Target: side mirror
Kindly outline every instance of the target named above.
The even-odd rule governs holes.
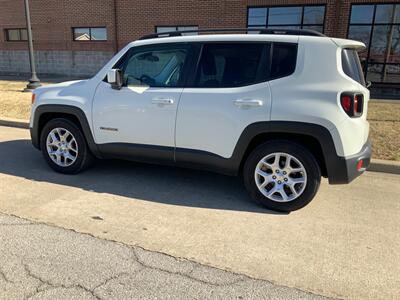
[[[118,90],[122,88],[123,82],[123,78],[122,71],[119,69],[113,69],[107,72],[107,82],[110,83],[112,88]]]
[[[366,83],[366,87],[369,88],[371,87],[372,83],[371,81],[367,81]]]

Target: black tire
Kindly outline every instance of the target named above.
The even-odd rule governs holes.
[[[44,158],[50,167],[57,172],[65,174],[76,174],[86,169],[93,161],[93,156],[90,151],[87,144],[86,140],[83,134],[77,125],[73,122],[67,119],[62,118],[58,118],[49,121],[44,127],[41,133],[40,140],[41,151]],[[46,142],[48,136],[51,131],[56,128],[63,128],[69,131],[75,138],[76,142],[78,146],[78,152],[77,157],[74,163],[70,165],[65,167],[57,165],[50,157],[47,151]]]
[[[282,140],[277,140],[273,141],[269,141],[260,145],[250,153],[244,165],[243,174],[244,183],[251,197],[257,202],[268,209],[281,212],[288,212],[297,210],[307,205],[314,197],[319,189],[321,178],[321,172],[316,159],[306,148],[294,142]],[[263,158],[270,154],[278,152],[287,153],[294,157],[301,162],[306,171],[307,177],[307,183],[302,193],[298,197],[291,201],[287,202],[280,202],[272,200],[261,193],[257,186],[255,178],[255,171],[258,164]]]

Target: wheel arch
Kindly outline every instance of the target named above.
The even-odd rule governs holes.
[[[265,133],[261,133],[254,137],[250,142],[245,152],[240,165],[240,171],[242,170],[245,162],[248,157],[253,150],[260,145],[267,141],[275,140],[293,142],[302,146],[311,152],[311,153],[316,159],[320,168],[322,176],[327,177],[327,170],[324,156],[322,148],[320,142],[314,137],[309,135],[293,133],[277,132],[269,132]]]
[[[316,158],[321,169],[322,176],[328,177],[333,184],[338,172],[334,163],[340,158],[337,155],[335,145],[332,136],[327,128],[320,125],[308,123],[288,121],[271,121],[269,122],[260,122],[249,125],[244,131],[240,137],[238,142],[235,148],[233,156],[238,163],[237,168],[240,173],[242,171],[244,163],[251,152],[259,145],[270,140],[286,140],[298,143],[310,151]]]
[[[43,129],[45,125],[51,120],[58,118],[63,118],[67,119],[71,121],[79,127],[83,134],[85,138],[90,150],[94,156],[100,158],[101,156],[97,146],[94,140],[92,132],[90,128],[89,123],[85,114],[80,108],[74,106],[66,105],[49,105],[41,105],[37,107],[34,113],[34,118],[32,126],[30,129],[32,142],[35,147],[40,150],[40,136]]]

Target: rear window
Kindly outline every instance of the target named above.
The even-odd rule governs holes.
[[[295,71],[297,58],[297,44],[279,43],[273,43],[273,53],[271,67],[271,71],[270,75],[271,79],[274,79],[289,76]]]
[[[342,66],[344,73],[350,77],[364,86],[366,86],[364,76],[359,58],[356,50],[352,49],[344,49],[342,52]]]

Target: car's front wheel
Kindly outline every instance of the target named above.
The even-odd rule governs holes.
[[[258,146],[249,156],[245,164],[243,172],[245,185],[253,199],[272,210],[288,212],[300,209],[308,204],[314,197],[318,190],[320,184],[321,174],[319,166],[313,155],[301,145],[288,141],[271,141]]]
[[[85,169],[89,165],[92,160],[92,156],[86,142],[84,136],[79,128],[74,123],[67,119],[59,118],[50,121],[45,125],[41,133],[41,151],[46,161],[52,169],[58,172],[66,174],[75,174]]]

